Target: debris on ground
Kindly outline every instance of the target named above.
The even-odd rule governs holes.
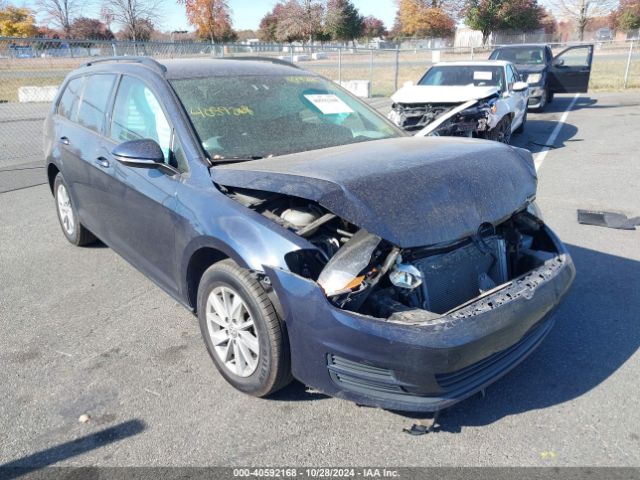
[[[409,428],[403,428],[403,432],[407,433],[414,436],[424,435],[431,432],[435,431],[437,425],[438,415],[439,412],[435,412],[432,418],[429,418],[421,420],[417,423],[415,423]]]
[[[578,209],[577,211],[578,223],[587,225],[591,225],[626,230],[635,230],[635,226],[640,226],[640,215],[629,219],[625,214],[602,211],[595,211]]]

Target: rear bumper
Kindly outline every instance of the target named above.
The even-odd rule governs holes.
[[[523,360],[545,337],[553,325],[552,311],[566,293],[575,275],[575,269],[569,255],[557,239],[561,252],[558,256],[499,290],[433,321],[411,325],[390,322],[339,309],[329,303],[316,283],[282,270],[265,268],[281,303],[290,341],[293,376],[302,382],[330,395],[381,408],[411,411],[436,411],[452,405],[482,389],[505,374]]]

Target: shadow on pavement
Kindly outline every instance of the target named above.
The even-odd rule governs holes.
[[[579,129],[570,123],[564,123],[558,135],[552,144],[547,144],[550,136],[553,131],[558,124],[555,120],[546,120],[528,119],[525,130],[521,135],[512,137],[512,145],[530,150],[533,155],[546,147],[553,149],[563,148],[567,142],[576,141],[582,141],[582,139],[574,139]]]
[[[114,426],[32,454],[0,465],[0,478],[11,479],[19,477],[28,473],[54,464],[85,453],[138,434],[142,432],[146,427],[142,421],[135,419]]]

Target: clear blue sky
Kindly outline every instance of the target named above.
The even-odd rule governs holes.
[[[268,11],[270,11],[277,2],[276,0],[230,0],[230,4],[232,11],[233,25],[236,30],[252,29],[257,30],[260,21]],[[386,27],[390,29],[392,26],[397,8],[394,0],[352,0],[354,4],[360,11],[362,15],[372,15],[384,21]],[[176,30],[189,29],[184,13],[184,7],[179,5],[171,0],[167,0],[165,9],[166,13],[162,27],[163,30]]]
[[[257,29],[260,21],[266,13],[272,9],[278,0],[230,0],[230,5],[232,9],[233,25],[236,30]],[[396,7],[394,0],[352,0],[362,15],[373,15],[383,20],[387,28],[391,28],[395,17]],[[192,30],[186,20],[183,6],[177,4],[176,0],[165,0],[164,11],[158,28],[165,31],[182,30]],[[10,0],[10,4],[27,5],[35,9],[33,0]],[[83,9],[82,14],[86,16],[95,16],[101,2],[97,0],[97,8],[89,9]]]

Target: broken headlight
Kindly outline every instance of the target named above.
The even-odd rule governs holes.
[[[394,123],[396,125],[401,126],[402,122],[402,117],[400,113],[396,109],[397,107],[395,103],[392,107],[392,109],[388,115],[388,119]]]
[[[527,212],[539,219],[543,221],[543,216],[541,211],[535,201],[532,201],[527,207]]]
[[[366,279],[366,275],[361,274],[364,269],[370,264],[372,255],[380,242],[381,238],[371,234],[362,228],[341,248],[337,252],[329,261],[318,278],[318,282],[327,296],[332,296],[351,291],[361,286]]]

